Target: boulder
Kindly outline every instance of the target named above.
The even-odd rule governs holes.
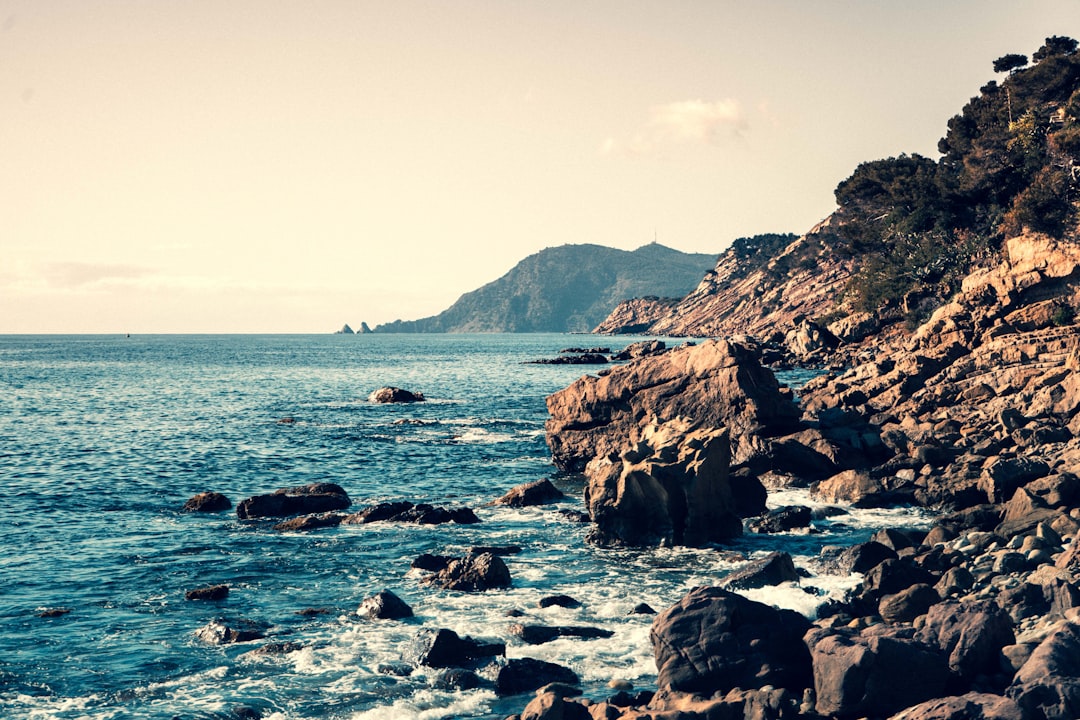
[[[850,630],[815,629],[806,634],[805,641],[812,654],[816,709],[819,714],[838,718],[885,717],[902,709],[944,694],[949,668],[939,649],[899,635],[863,634]]]
[[[755,533],[764,534],[784,532],[796,529],[809,527],[812,519],[812,512],[810,508],[805,506],[786,506],[771,510],[764,514],[747,522],[747,528]]]
[[[218,585],[206,586],[190,590],[185,593],[185,600],[203,600],[216,601],[225,599],[229,593],[229,585],[219,584]]]
[[[512,582],[508,568],[499,556],[489,553],[483,553],[479,555],[469,555],[451,560],[446,567],[435,574],[424,579],[425,583],[445,589],[467,592],[479,592],[491,589],[503,589],[511,587]]]
[[[418,638],[419,647],[418,664],[437,668],[460,667],[468,667],[491,658],[505,655],[505,644],[497,642],[491,643],[476,640],[470,637],[461,637],[454,631],[448,629],[424,630]]]
[[[187,512],[218,512],[230,509],[232,505],[231,501],[223,494],[215,492],[204,492],[196,495],[187,500],[183,506],[182,511]]]
[[[266,625],[260,623],[244,620],[228,623],[222,620],[212,620],[204,626],[198,629],[195,633],[196,638],[209,644],[220,645],[254,641],[265,638]]]
[[[580,601],[570,596],[563,594],[557,594],[559,595],[545,596],[538,601],[538,607],[545,608],[555,606],[566,608],[578,608],[582,605]]]
[[[384,590],[362,601],[357,611],[358,615],[372,619],[403,619],[413,616],[413,611],[403,600],[389,590]]]
[[[952,602],[937,604],[929,608],[925,620],[915,635],[915,639],[938,647],[947,655],[949,670],[961,681],[969,683],[979,675],[996,673],[999,668],[999,660],[1002,648],[1015,643],[1011,618],[992,601]]]
[[[1020,707],[1012,699],[993,694],[972,692],[962,695],[933,699],[908,708],[892,716],[889,720],[1029,720],[1023,713]]]
[[[407,501],[380,502],[342,519],[342,523],[347,525],[377,522],[406,522],[420,524],[441,524],[451,522],[459,524],[473,524],[481,522],[474,511],[466,507],[452,508],[438,507],[425,503],[414,504]]]
[[[1080,625],[1067,622],[1061,624],[1035,648],[1031,655],[1016,674],[1006,694],[1017,702],[1029,717],[1050,720],[1074,720],[1080,716]]]
[[[338,513],[322,513],[311,515],[305,515],[288,519],[274,525],[273,530],[281,532],[304,532],[329,527],[335,527],[342,522],[345,516]]]
[[[897,593],[882,597],[878,607],[878,613],[882,619],[889,623],[909,623],[927,612],[931,606],[938,603],[941,599],[934,588],[928,584],[915,584]]]
[[[547,441],[558,469],[568,472],[581,472],[594,457],[619,457],[624,450],[636,447],[641,435],[642,418],[652,418],[658,425],[681,417],[697,428],[728,428],[735,462],[741,462],[761,451],[758,435],[779,435],[797,430],[800,412],[790,396],[782,393],[773,373],[761,366],[752,347],[719,339],[681,348],[618,366],[602,377],[586,376],[548,397]]]
[[[559,683],[576,686],[580,684],[578,676],[570,669],[557,664],[530,658],[517,658],[510,660],[499,669],[495,682],[496,692],[499,696],[513,695],[534,691],[551,683]]]
[[[395,387],[386,386],[373,391],[368,398],[369,402],[382,404],[401,403],[412,403],[425,401],[425,396],[421,393],[407,390]]]
[[[794,611],[779,609],[750,600],[735,593],[716,587],[700,587],[692,590],[675,605],[656,617],[650,633],[658,670],[658,687],[672,691],[709,694],[736,688],[753,689],[769,685],[797,690],[809,687],[812,681],[810,655],[800,639],[811,626],[808,620]]]
[[[313,483],[308,485],[276,490],[274,493],[250,497],[242,501],[237,507],[237,516],[241,519],[253,519],[269,517],[287,517],[297,515],[321,513],[346,509],[352,502],[342,487],[332,483]]]
[[[697,429],[684,418],[646,426],[637,446],[623,453],[617,464],[609,462],[604,470],[599,462],[590,463],[589,482],[584,495],[595,527],[588,537],[590,541],[600,545],[682,545],[697,546],[729,539],[741,533],[742,525],[728,480],[729,460],[728,433],[724,430]]]
[[[565,698],[562,693],[550,692],[541,692],[531,700],[522,711],[519,720],[590,720],[594,717],[584,705]]]
[[[614,634],[612,630],[587,626],[553,626],[531,625],[516,623],[509,626],[508,630],[510,634],[520,639],[527,644],[534,645],[543,644],[562,637],[570,637],[584,639],[609,638]]]
[[[564,494],[553,485],[550,480],[546,478],[516,486],[492,503],[496,505],[504,505],[515,507],[533,506],[555,502],[564,498]]]
[[[765,557],[751,562],[746,566],[731,573],[722,581],[721,586],[728,589],[741,590],[779,585],[785,582],[799,582],[799,577],[791,556],[785,552],[772,552]]]

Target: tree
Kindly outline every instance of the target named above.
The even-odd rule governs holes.
[[[1033,60],[1037,63],[1049,57],[1072,55],[1078,48],[1078,40],[1063,36],[1053,36],[1045,39],[1045,43],[1040,49],[1033,54]]]
[[[993,69],[995,73],[1011,72],[1028,64],[1028,59],[1026,55],[1020,54],[1008,54],[996,59],[993,63]]]

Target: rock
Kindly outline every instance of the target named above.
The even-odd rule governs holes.
[[[948,675],[947,663],[938,649],[917,641],[897,636],[861,634],[848,630],[815,629],[806,634],[805,642],[813,657],[813,672],[817,713],[838,718],[880,717],[887,716],[907,707],[941,696],[944,692]]]
[[[311,515],[305,515],[288,519],[274,525],[273,530],[281,532],[304,532],[329,527],[335,527],[343,521],[346,516],[336,513],[322,513]]]
[[[1050,473],[1050,466],[1045,461],[1024,457],[1015,458],[999,458],[987,467],[979,482],[979,487],[986,492],[988,501],[992,503],[1002,503],[1012,497],[1016,490],[1030,482],[1046,476]]]
[[[888,595],[894,595],[916,585],[933,583],[935,579],[931,573],[922,568],[917,566],[908,558],[887,558],[865,572],[863,584],[863,596],[873,600],[879,600]]]
[[[479,592],[491,589],[502,589],[511,587],[512,583],[508,568],[499,556],[488,553],[477,555],[469,555],[451,560],[446,568],[424,579],[424,582],[445,589],[467,592]]]
[[[500,696],[514,695],[533,691],[551,683],[563,683],[576,686],[581,685],[578,676],[570,669],[556,664],[531,658],[510,659],[506,665],[500,668],[495,681],[496,693]]]
[[[533,506],[555,502],[564,498],[564,494],[553,485],[550,480],[546,478],[516,486],[501,497],[493,502],[493,504],[515,507]]]
[[[280,489],[271,494],[253,496],[242,501],[237,507],[237,516],[241,519],[254,519],[268,517],[285,517],[297,515],[312,514],[341,510],[349,507],[351,501],[345,491],[338,485],[330,483],[314,483],[303,486]]]
[[[229,585],[220,584],[219,585],[205,586],[185,592],[185,600],[205,600],[216,601],[225,599],[229,593]]]
[[[893,550],[877,542],[872,541],[852,546],[841,551],[835,562],[842,573],[866,573],[884,561],[890,559],[897,559],[897,554]]]
[[[454,560],[453,556],[437,555],[425,553],[419,556],[412,561],[411,566],[413,568],[437,572],[443,570],[449,566],[450,562]]]
[[[681,298],[671,298],[652,296],[646,296],[622,301],[600,324],[591,331],[594,334],[614,335],[637,334],[646,333],[650,325],[668,314],[679,302]]]
[[[750,600],[732,592],[717,587],[700,587],[692,590],[675,605],[656,617],[650,633],[658,670],[658,686],[662,689],[710,694],[735,688],[752,689],[769,685],[799,690],[810,686],[812,679],[810,655],[800,639],[811,625],[804,617],[793,611],[779,609]]]
[[[522,552],[522,548],[517,545],[506,545],[504,546],[474,546],[469,549],[468,554],[477,555],[487,553],[502,556],[515,555]]]
[[[392,519],[413,508],[413,503],[406,501],[394,501],[379,503],[369,506],[358,512],[348,516],[343,520],[343,524],[364,524]]]
[[[438,676],[434,683],[434,687],[441,690],[453,692],[475,689],[481,686],[482,682],[480,678],[474,671],[461,668],[449,668]]]
[[[413,617],[413,611],[403,600],[389,590],[383,590],[378,593],[362,601],[357,611],[358,615],[374,619],[389,619],[393,620]]]
[[[399,388],[387,386],[378,389],[372,392],[368,398],[369,402],[382,404],[423,402],[425,399],[424,394]]]
[[[757,518],[752,519],[747,522],[747,528],[755,533],[763,534],[785,532],[795,529],[808,527],[811,522],[812,513],[810,508],[805,506],[786,506],[772,510]]]
[[[476,640],[470,637],[461,637],[450,629],[424,630],[418,637],[419,649],[418,664],[436,668],[467,667],[490,658],[505,655],[505,644],[498,642],[491,643]]]
[[[246,642],[263,639],[265,635],[266,626],[260,623],[243,620],[228,624],[222,620],[213,620],[206,625],[198,629],[195,633],[196,638],[209,644],[219,645]]]
[[[612,356],[612,361],[625,361],[664,354],[668,350],[665,342],[658,340],[649,340],[632,343],[628,345],[621,351]]]
[[[631,610],[629,614],[636,614],[655,615],[657,611],[646,603],[639,603]]]
[[[567,699],[561,693],[551,692],[544,692],[539,694],[528,703],[520,715],[520,720],[592,720],[593,717],[585,706]]]
[[[187,512],[218,512],[230,509],[232,505],[231,501],[223,494],[215,492],[204,492],[196,495],[187,500],[183,506],[182,511]]]
[[[588,353],[583,354],[571,355],[560,355],[554,358],[545,358],[534,360],[526,361],[522,364],[559,365],[589,365],[608,364],[610,361],[608,357],[602,354]]]
[[[509,626],[510,634],[521,639],[525,643],[533,645],[543,644],[561,637],[571,637],[585,639],[607,638],[613,635],[613,631],[599,628],[584,626],[552,626],[530,625],[516,623]]]
[[[284,655],[301,650],[305,647],[301,643],[295,642],[270,642],[244,654],[248,656],[275,656]]]
[[[1067,622],[1060,625],[1042,641],[1016,674],[1006,694],[1025,710],[1025,718],[1029,717],[1050,720],[1072,720],[1080,716],[1080,626]]]
[[[647,425],[636,448],[624,452],[618,464],[608,463],[605,470],[599,461],[591,463],[585,497],[595,527],[588,537],[591,542],[601,545],[644,545],[671,544],[696,546],[728,539],[741,534],[742,526],[728,480],[729,445],[727,431],[695,429],[682,420],[674,420],[661,425]]]
[[[362,321],[361,324],[360,329],[357,334],[370,334],[374,332],[367,323]]]
[[[916,584],[897,593],[883,597],[879,603],[878,614],[887,622],[892,624],[901,623],[909,623],[927,612],[931,606],[939,602],[941,598],[930,584]]]
[[[1016,643],[1010,617],[991,601],[941,603],[929,608],[924,622],[915,635],[915,639],[938,647],[947,655],[949,670],[959,679],[969,684],[979,675],[991,675],[997,672],[1002,648]]]
[[[333,334],[338,334],[351,335],[355,334],[353,330],[347,322],[342,328]]]
[[[561,509],[557,511],[558,515],[570,522],[577,523],[588,523],[590,518],[587,512],[571,509]]]
[[[876,333],[881,327],[881,323],[874,314],[866,312],[857,312],[830,323],[827,327],[828,331],[845,343],[858,343]]]
[[[617,458],[626,450],[636,448],[641,437],[641,418],[653,418],[658,426],[678,418],[690,426],[709,429],[727,428],[731,434],[734,461],[742,462],[760,450],[755,436],[763,431],[775,435],[797,430],[799,411],[791,398],[782,393],[774,375],[759,364],[751,347],[726,341],[708,341],[695,346],[684,347],[616,367],[603,377],[583,377],[565,389],[548,397],[547,441],[559,470],[580,473],[593,458]]]
[[[454,508],[438,507],[425,503],[414,504],[407,501],[382,502],[368,507],[361,511],[343,518],[342,523],[347,525],[356,524],[365,524],[373,522],[407,522],[419,524],[441,524],[449,522],[460,524],[473,524],[481,522],[474,511],[466,507]]]
[[[71,612],[71,608],[61,607],[56,607],[52,608],[46,608],[40,611],[36,616],[40,618],[53,618],[65,616]]]
[[[952,696],[930,700],[908,708],[892,716],[889,720],[1027,720],[1019,706],[1011,699],[998,695],[972,692],[959,696]]]
[[[557,606],[565,608],[577,608],[581,607],[581,602],[570,596],[564,594],[545,596],[538,601],[539,608],[545,608],[553,606]]]
[[[867,472],[856,470],[846,470],[827,479],[814,483],[811,487],[811,497],[821,502],[845,504],[862,508],[886,507],[911,501],[910,493],[873,476]]]
[[[799,577],[790,554],[784,552],[773,552],[763,558],[753,561],[748,565],[733,572],[723,579],[721,586],[728,589],[741,590],[779,585],[785,582],[799,582]]]

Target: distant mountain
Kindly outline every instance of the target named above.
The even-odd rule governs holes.
[[[590,244],[568,245],[545,249],[524,259],[502,277],[461,297],[449,308],[438,315],[413,321],[397,321],[376,327],[375,332],[389,333],[486,332],[589,332],[623,300],[643,296],[684,297],[716,263],[716,255],[684,253],[652,242],[632,252]]]

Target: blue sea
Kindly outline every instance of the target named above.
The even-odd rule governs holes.
[[[0,718],[234,718],[247,711],[266,719],[499,718],[521,710],[528,697],[498,698],[489,685],[463,692],[441,689],[439,671],[411,663],[424,629],[449,628],[464,636],[508,642],[508,657],[534,657],[572,667],[589,697],[606,697],[610,679],[625,679],[641,690],[655,687],[655,670],[648,638],[651,616],[629,614],[642,601],[661,611],[696,585],[713,584],[749,557],[775,549],[789,550],[811,574],[801,585],[749,592],[752,597],[813,615],[817,605],[855,583],[855,578],[813,574],[821,546],[865,540],[877,527],[921,522],[912,510],[861,512],[817,523],[816,532],[746,537],[723,549],[601,550],[583,543],[587,525],[569,521],[558,509],[583,510],[580,478],[557,477],[544,441],[545,397],[595,367],[525,364],[573,345],[622,344],[635,340],[536,334],[524,335],[202,336],[0,336],[0,478],[4,491],[0,574]],[[474,508],[481,524],[436,526],[375,523],[296,533],[275,532],[271,523],[239,521],[233,511],[211,514],[181,513],[185,500],[202,491],[222,492],[235,504],[249,496],[314,482],[337,482],[351,495],[354,509],[394,499]],[[466,595],[425,586],[409,563],[421,553],[462,554],[473,545],[521,545],[522,553],[505,557],[514,582],[511,589]],[[511,621],[555,625],[589,625],[613,630],[612,638],[524,645],[506,632]],[[516,509],[488,505],[516,484],[550,477],[568,496],[551,507]],[[200,642],[194,632],[216,618],[262,623],[266,640],[220,646]],[[410,604],[417,616],[407,621],[371,621],[355,615],[362,599],[388,588]],[[385,384],[423,392],[426,403],[378,406],[366,398]],[[186,590],[219,583],[231,586],[227,600],[185,601]],[[564,593],[581,601],[581,608],[538,607],[539,598]],[[805,491],[783,491],[770,500],[771,506],[807,501]],[[252,652],[272,641],[300,648],[279,655]]]

